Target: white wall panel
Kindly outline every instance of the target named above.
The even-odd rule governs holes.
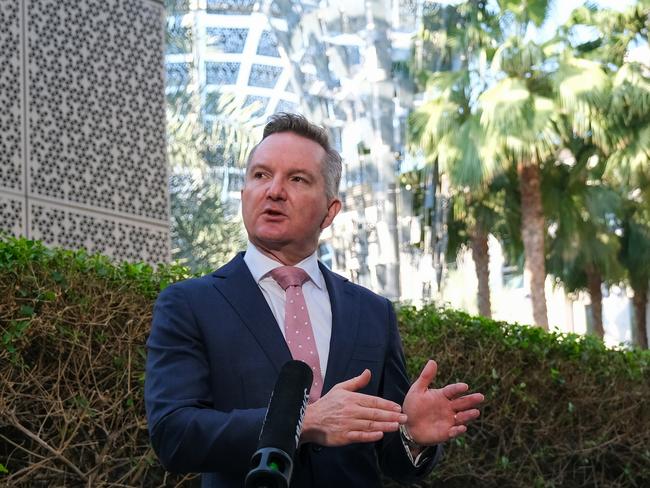
[[[0,191],[0,232],[5,232],[14,236],[18,236],[24,233],[24,199],[20,198],[17,198],[7,194],[3,195]]]
[[[112,257],[119,261],[144,261],[152,263],[166,262],[168,258],[168,233],[166,228],[100,214],[49,203],[30,201],[29,212],[33,239],[41,240],[47,245],[56,245],[71,249],[83,248],[92,253],[98,252]]]
[[[6,0],[0,0],[0,57],[1,61],[0,74],[0,136],[0,188],[11,190],[19,193],[23,191],[23,153],[22,149],[23,125],[23,110],[22,91],[23,81],[21,31],[21,2]]]
[[[118,259],[164,261],[169,259],[169,210],[165,131],[164,71],[163,67],[164,11],[162,3],[150,0],[28,0],[22,1],[0,0],[0,120],[0,221],[0,228],[15,233],[18,220],[21,233],[35,239],[44,238],[48,244],[72,248],[82,247],[103,252]],[[16,211],[23,212],[27,206],[30,212],[16,219]],[[15,209],[21,198],[24,204]]]

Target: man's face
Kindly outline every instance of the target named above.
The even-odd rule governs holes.
[[[315,251],[321,230],[329,226],[340,209],[339,199],[327,200],[325,182],[321,170],[326,151],[317,143],[291,132],[281,132],[269,136],[257,146],[249,163],[242,195],[242,205],[243,219],[250,241],[262,250],[282,259],[285,264],[295,264]]]

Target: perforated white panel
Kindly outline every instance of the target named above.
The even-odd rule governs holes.
[[[0,229],[44,241],[48,244],[101,252],[121,260],[167,261],[169,256],[169,228],[163,70],[164,10],[162,3],[152,0],[32,0],[16,1],[0,0],[0,171]]]
[[[9,196],[0,195],[0,233],[3,232],[10,234],[14,236],[22,235],[24,226],[23,221],[24,205],[22,200]]]
[[[21,49],[21,2],[13,1],[0,1],[0,152],[0,188],[10,189],[19,192],[23,191],[23,162],[22,142],[23,124],[22,81],[23,75]],[[6,225],[4,220],[0,220],[0,225],[3,229]]]
[[[30,153],[29,172],[31,193],[165,222],[169,219],[165,191],[167,174],[165,161],[163,55],[162,7],[150,1],[102,0],[67,1],[53,0],[31,0],[28,4],[29,127]]]
[[[70,209],[66,207],[30,202],[30,218],[33,238],[41,240],[48,245],[56,245],[73,249],[83,248],[92,253],[97,252],[110,256],[118,260],[137,261],[141,260],[152,263],[166,262],[168,258],[168,232],[157,227],[117,218],[100,215],[96,213]]]

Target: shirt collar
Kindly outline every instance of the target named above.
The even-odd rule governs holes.
[[[281,263],[267,256],[260,251],[249,241],[247,247],[244,260],[257,284],[265,278],[273,279],[267,274],[272,270],[283,265]],[[315,252],[295,265],[306,272],[313,283],[320,289],[324,289],[324,280],[318,264],[317,253]]]

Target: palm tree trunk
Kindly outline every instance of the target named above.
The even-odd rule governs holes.
[[[646,313],[648,301],[648,285],[641,287],[633,288],[634,293],[633,298],[633,302],[636,327],[636,341],[638,346],[643,349],[648,349],[648,340],[646,320]]]
[[[604,330],[602,316],[602,279],[599,271],[592,266],[588,266],[586,270],[587,282],[587,286],[591,301],[591,306],[594,329],[594,333],[601,339],[604,339]]]
[[[545,264],[545,221],[542,206],[540,169],[538,165],[521,162],[517,167],[521,196],[522,228],[522,237],[525,254],[525,266],[530,274],[530,285],[533,310],[533,317],[536,324],[548,331],[548,324],[545,291],[545,281],[546,277]]]
[[[491,309],[489,279],[489,259],[488,236],[486,231],[477,225],[471,234],[471,244],[472,256],[475,266],[476,273],[478,281],[478,292],[477,297],[479,314],[487,318],[491,318]]]

